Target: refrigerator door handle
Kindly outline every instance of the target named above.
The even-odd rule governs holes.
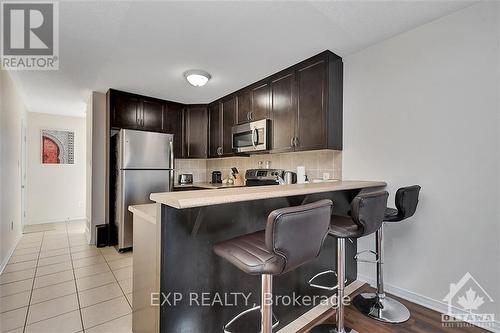
[[[174,150],[173,141],[171,140],[169,141],[170,157],[170,176],[169,183],[170,191],[173,191],[174,187]]]

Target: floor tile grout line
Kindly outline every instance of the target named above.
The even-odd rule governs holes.
[[[30,291],[30,295],[24,323],[23,329],[23,333],[25,333],[26,329],[27,321],[29,314],[30,309],[30,305],[33,293],[35,281],[36,274],[38,266],[38,262],[40,258],[40,251],[38,252],[37,264],[34,272],[32,286]],[[40,245],[40,249],[41,251],[41,246],[43,245],[43,241],[45,233],[44,231],[42,234],[42,239]]]
[[[73,259],[71,249],[70,247],[70,255],[71,265],[73,270],[74,282],[77,295],[76,296],[78,304],[78,311],[80,316],[81,326],[81,327],[83,331],[85,330],[81,308],[80,299],[79,300],[78,286],[76,280],[76,276],[73,264]],[[67,222],[65,222],[65,228],[67,237],[69,243],[69,238]]]
[[[98,324],[87,328],[87,329],[91,329],[96,327],[102,325],[106,324],[115,320],[117,320],[127,316],[131,314],[131,312],[126,314],[125,314],[111,320]]]
[[[125,293],[124,293],[123,289],[115,275],[113,271],[109,265],[109,263],[105,257],[104,258],[107,264],[110,269],[112,274],[122,293],[130,307],[132,310],[132,306],[131,302],[129,302],[128,298],[127,298]],[[102,255],[102,251],[100,250],[99,251]]]

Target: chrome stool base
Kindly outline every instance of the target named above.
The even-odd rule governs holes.
[[[396,324],[406,322],[410,317],[410,312],[402,303],[392,298],[386,296],[381,298],[375,293],[364,293],[356,296],[353,301],[353,305],[363,314],[371,318],[385,323]]]
[[[261,306],[256,306],[246,310],[238,314],[225,325],[224,326],[224,333],[237,333],[246,332],[261,333]],[[272,329],[276,328],[279,324],[279,321],[273,312],[272,319]]]
[[[320,324],[320,325],[313,327],[310,331],[310,333],[359,333],[355,330],[347,327],[345,327],[343,331],[339,331],[336,324]]]

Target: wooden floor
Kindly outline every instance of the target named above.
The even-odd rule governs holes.
[[[437,312],[413,303],[401,299],[397,297],[391,296],[397,299],[408,307],[412,316],[407,322],[396,325],[382,323],[364,316],[352,306],[346,307],[346,326],[356,330],[360,333],[392,333],[397,332],[420,333],[448,332],[473,333],[483,333],[488,331],[477,327],[451,328],[443,328],[441,322],[441,314]],[[314,326],[323,322],[328,323],[333,321],[334,310],[324,316],[319,318],[302,332],[307,333]],[[358,289],[354,295],[363,292],[373,292],[373,288],[366,285]]]

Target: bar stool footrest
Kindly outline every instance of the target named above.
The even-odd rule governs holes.
[[[320,324],[320,325],[313,327],[310,331],[310,333],[357,333],[359,332],[355,330],[347,327],[344,328],[343,332],[339,331],[336,324]]]
[[[261,333],[261,306],[255,306],[255,307],[247,309],[238,314],[225,325],[224,326],[224,333]],[[279,325],[279,321],[273,312],[272,328],[274,329]]]
[[[336,290],[338,287],[338,277],[336,272],[332,270],[328,270],[319,273],[313,276],[308,282],[309,286],[330,291]],[[345,279],[345,283],[347,283],[347,279]]]

